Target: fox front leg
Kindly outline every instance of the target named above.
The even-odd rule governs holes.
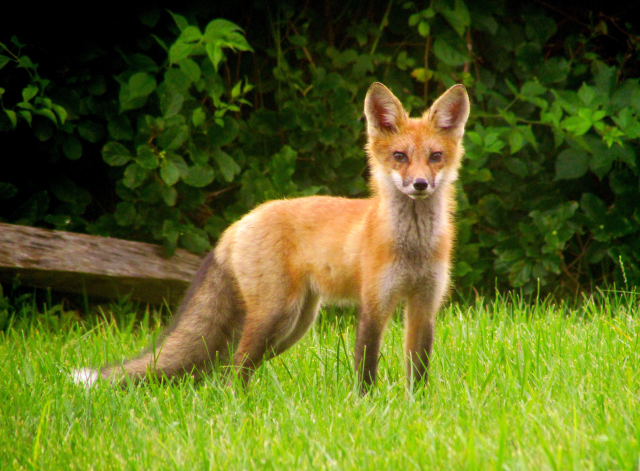
[[[434,306],[433,300],[426,296],[415,295],[408,300],[405,310],[406,333],[405,338],[405,356],[408,387],[415,390],[419,387],[426,385],[428,378],[428,371],[434,336],[436,311],[438,306]]]
[[[371,308],[365,302],[361,309],[356,337],[355,354],[355,368],[360,388],[361,394],[366,394],[375,383],[376,379],[380,348],[384,331],[389,318],[393,312],[393,308],[380,309],[379,307]]]

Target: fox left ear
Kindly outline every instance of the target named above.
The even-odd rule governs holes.
[[[365,99],[365,113],[367,121],[367,128],[369,136],[377,135],[381,133],[390,132],[397,132],[400,125],[406,118],[406,113],[400,102],[387,87],[380,83],[375,83],[370,86]]]
[[[468,96],[464,86],[459,84],[450,88],[435,101],[428,112],[429,119],[433,121],[434,125],[442,131],[459,140],[464,135],[464,128],[469,115],[470,105]]]

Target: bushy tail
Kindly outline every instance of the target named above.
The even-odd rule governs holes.
[[[130,381],[136,383],[151,375],[163,379],[190,373],[198,380],[217,364],[228,364],[229,355],[238,339],[244,322],[245,310],[237,289],[233,274],[225,267],[217,263],[213,251],[204,260],[182,302],[173,324],[156,343],[138,357],[127,361],[122,364],[103,368],[98,371],[87,369],[80,369],[72,372],[72,378],[76,383],[91,386],[101,377],[113,383],[124,384]]]

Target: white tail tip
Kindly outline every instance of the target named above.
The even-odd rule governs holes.
[[[77,384],[82,385],[88,388],[92,387],[97,381],[99,377],[98,371],[87,368],[80,368],[82,369],[73,370],[71,374],[71,378],[73,382]]]

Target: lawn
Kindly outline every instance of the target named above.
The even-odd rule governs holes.
[[[139,351],[161,331],[158,313],[150,312],[139,324],[123,302],[81,322],[75,313],[41,306],[37,315],[27,304],[8,314],[13,325],[0,334],[0,468],[57,470],[252,469],[354,469],[363,470],[463,469],[500,470],[639,469],[640,442],[640,362],[638,294],[617,292],[584,301],[576,308],[549,302],[529,302],[517,296],[500,297],[492,302],[477,300],[470,306],[450,304],[440,314],[428,387],[413,396],[406,393],[402,349],[402,318],[392,321],[383,345],[378,384],[370,396],[358,396],[351,367],[356,322],[352,314],[329,310],[299,344],[259,369],[248,393],[221,386],[214,374],[198,385],[187,379],[171,384],[153,384],[121,390],[102,384],[87,391],[67,380],[70,369],[116,361]]]

